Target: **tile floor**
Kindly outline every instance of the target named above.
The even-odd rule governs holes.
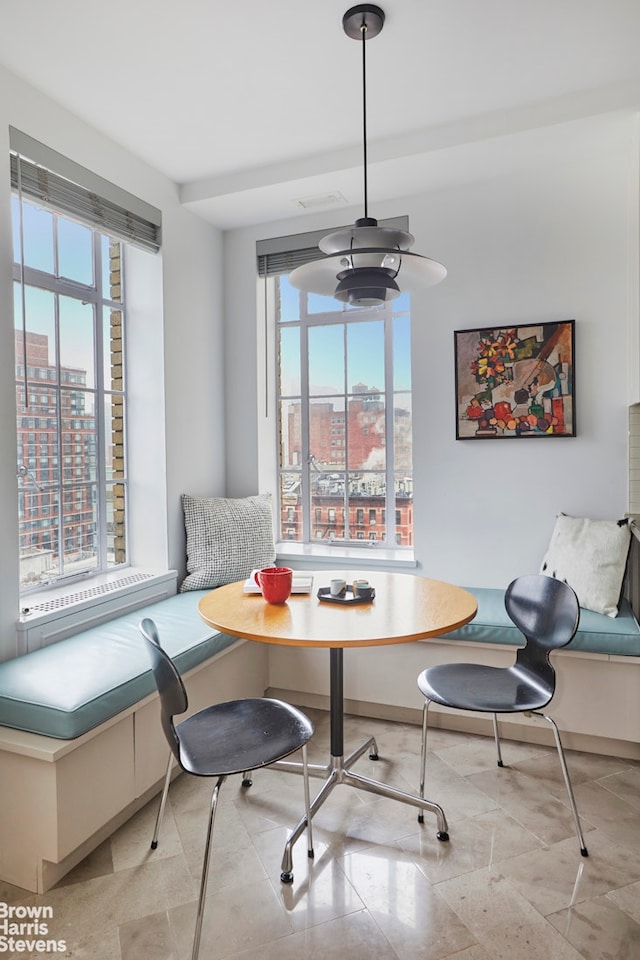
[[[288,830],[302,813],[302,779],[273,770],[259,773],[248,791],[236,777],[224,784],[218,813],[200,960],[335,960],[442,960],[636,960],[640,955],[640,763],[570,752],[567,756],[590,857],[581,858],[554,747],[504,742],[505,769],[497,769],[492,739],[433,729],[431,733],[427,792],[444,807],[452,836],[448,844],[437,841],[435,819],[428,814],[420,827],[414,808],[338,785],[314,822],[315,859],[308,860],[304,835],[295,847],[293,886],[280,883],[280,861]],[[173,784],[157,851],[149,848],[156,808],[154,800],[48,893],[41,897],[0,884],[0,899],[13,905],[50,905],[49,937],[66,941],[67,951],[54,954],[79,960],[189,960],[211,782],[182,776]],[[347,750],[368,734],[376,735],[381,760],[360,759],[358,770],[412,791],[417,785],[420,732],[416,726],[350,717],[346,727]],[[320,711],[307,711],[317,724],[309,758],[324,763],[328,741],[328,716]]]

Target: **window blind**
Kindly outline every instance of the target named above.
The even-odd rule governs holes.
[[[258,271],[260,276],[266,277],[290,273],[297,267],[313,261],[325,258],[316,245],[315,247],[301,248],[297,250],[281,251],[277,253],[258,255]]]
[[[156,252],[161,248],[161,213],[153,207],[40,143],[12,129],[10,163],[12,188],[21,192],[23,196],[45,206],[50,207],[108,235]]]

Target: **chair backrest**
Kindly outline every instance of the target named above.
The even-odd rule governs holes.
[[[160,696],[161,706],[161,723],[166,738],[176,759],[180,761],[179,741],[173,721],[173,717],[185,712],[188,707],[188,700],[185,688],[180,675],[172,660],[160,645],[156,624],[149,618],[144,618],[139,625],[140,630],[145,640],[151,663],[155,681]]]
[[[579,602],[573,589],[564,582],[545,575],[526,575],[518,578],[511,583],[505,592],[505,605],[508,615],[526,639],[525,647],[518,650],[516,661],[518,665],[540,676],[548,684],[550,696],[555,688],[555,674],[549,660],[550,651],[567,645],[576,633],[580,617]]]

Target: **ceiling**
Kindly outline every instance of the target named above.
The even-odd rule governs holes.
[[[244,4],[209,0],[54,0],[3,2],[0,17],[0,63],[179,184],[182,201],[223,229],[362,203],[361,53],[359,45],[342,33],[341,19],[349,4],[341,0],[245,0]],[[531,161],[562,137],[562,124],[614,111],[640,109],[640,0],[379,0],[387,18],[382,34],[367,44],[370,202],[406,195],[491,170],[511,152]]]

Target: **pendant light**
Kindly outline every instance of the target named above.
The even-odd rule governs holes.
[[[386,17],[381,8],[371,4],[360,4],[349,9],[343,16],[342,24],[347,37],[361,41],[362,61],[364,185],[364,216],[356,220],[353,227],[328,234],[319,243],[319,249],[326,257],[298,267],[290,274],[289,281],[295,287],[306,292],[329,296],[354,306],[376,305],[395,298],[404,290],[433,285],[443,280],[447,272],[444,265],[409,250],[415,241],[412,234],[399,229],[378,226],[378,221],[368,215],[367,137],[366,66],[366,42],[380,34]]]

